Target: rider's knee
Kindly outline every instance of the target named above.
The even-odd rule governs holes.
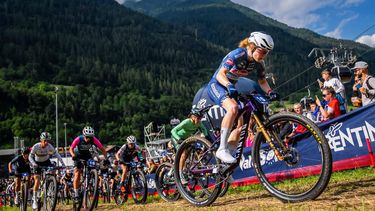
[[[228,106],[227,113],[231,115],[237,115],[238,111],[238,105],[236,104],[232,104]]]

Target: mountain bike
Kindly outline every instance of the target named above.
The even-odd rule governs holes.
[[[114,199],[117,205],[122,205],[126,202],[128,198],[128,194],[131,192],[133,200],[137,204],[145,203],[147,199],[148,190],[146,178],[143,171],[139,168],[142,168],[143,166],[144,165],[138,162],[128,162],[124,164],[128,166],[128,171],[126,176],[125,183],[126,184],[122,185],[121,182],[116,182],[116,186],[114,187],[117,187],[114,192]]]
[[[97,208],[100,195],[103,199],[103,203],[110,203],[111,193],[112,195],[111,184],[111,178],[110,173],[112,172],[109,172],[110,170],[108,166],[104,166],[103,168],[101,167],[99,171],[99,185],[98,196],[96,201],[95,208]]]
[[[80,187],[80,195],[78,201],[76,198],[73,202],[73,210],[75,211],[79,211],[83,205],[84,210],[87,210],[91,211],[95,208],[96,202],[98,199],[98,172],[97,170],[98,166],[96,161],[92,159],[86,160],[80,159],[83,165],[83,173],[81,174]]]
[[[26,211],[27,209],[28,199],[29,189],[29,185],[30,173],[24,172],[26,173],[21,173],[21,187],[19,197],[19,206],[21,211]]]
[[[174,164],[169,162],[165,162],[160,165],[157,169],[155,173],[155,179],[156,189],[160,197],[166,201],[177,201],[180,197],[181,195],[178,190],[176,185],[174,171]],[[228,189],[229,189],[230,183],[226,180],[222,182],[222,188],[219,194],[219,198],[220,197],[224,196]],[[202,113],[206,116],[211,127],[213,129],[213,125],[210,116],[206,114],[212,106],[212,105],[201,110]],[[174,160],[175,155],[173,154],[167,154],[167,155],[169,159],[167,160]],[[216,141],[220,139],[220,135],[214,137]]]
[[[47,167],[40,167],[41,169],[41,175],[40,179],[41,183],[38,190],[37,195],[37,202],[38,206],[37,210],[41,210],[42,206],[44,211],[45,210],[51,210],[51,211],[55,210],[57,201],[57,189],[56,170],[57,170],[55,166],[49,166]]]
[[[174,168],[173,163],[169,162],[165,162],[158,166],[156,170],[155,175],[155,181],[156,189],[160,197],[166,201],[176,201],[180,198],[180,194],[176,186],[175,180],[174,177]],[[168,154],[167,153],[167,157],[169,155],[170,159],[173,159],[170,157],[174,157]]]
[[[251,158],[253,167],[259,180],[272,195],[284,202],[297,202],[314,199],[322,193],[329,182],[332,170],[332,161],[331,152],[327,141],[321,130],[310,120],[298,114],[286,112],[271,115],[268,108],[269,99],[264,96],[255,94],[241,94],[238,99],[242,108],[239,109],[235,122],[242,118],[243,122],[235,157],[237,162],[230,164],[223,164],[215,155],[220,140],[216,140],[213,144],[199,136],[192,136],[184,141],[177,152],[175,163],[175,176],[177,188],[185,199],[192,204],[198,206],[207,206],[214,202],[220,193],[222,186],[222,182],[226,180],[240,163],[245,141],[247,136],[250,119],[255,122],[256,137],[253,144]],[[287,140],[283,130],[288,125],[302,128],[301,133],[294,136]],[[180,167],[180,159],[183,152],[190,155]],[[296,183],[295,178],[301,178],[302,183]],[[187,183],[182,183],[182,177]]]
[[[68,205],[72,199],[73,194],[74,196],[73,189],[73,185],[72,181],[68,180],[70,181],[65,181],[66,184],[68,188],[68,191],[65,190],[65,185],[63,183],[59,183],[58,196],[58,200],[64,205]]]
[[[111,192],[110,185],[110,176],[107,169],[107,171],[101,173],[102,177],[101,196],[102,194],[103,198],[103,202],[106,203],[110,203]]]

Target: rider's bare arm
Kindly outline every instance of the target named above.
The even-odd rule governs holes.
[[[216,77],[216,80],[222,85],[226,87],[229,83],[230,85],[230,82],[227,77],[226,74],[228,73],[228,69],[227,69],[224,67],[222,67],[219,71]]]
[[[258,79],[258,82],[263,91],[268,94],[272,89],[270,87],[266,79]]]

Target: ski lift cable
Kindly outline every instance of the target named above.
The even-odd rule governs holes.
[[[375,23],[373,24],[357,35],[353,40],[355,41],[361,36],[368,31],[374,27],[375,27]],[[358,58],[370,52],[371,51],[375,50],[374,48],[369,48],[369,49],[357,57]]]
[[[314,84],[318,82],[316,81],[313,82],[307,85],[302,88],[297,90],[282,98],[280,99],[282,100],[286,99],[290,96],[304,89],[307,89]]]
[[[312,68],[316,66],[314,65],[311,66],[305,70],[298,74],[286,81],[285,81],[280,85],[273,90],[277,90],[281,87],[298,77]],[[374,27],[375,27],[375,24],[373,24],[360,33],[353,39],[354,41],[360,37],[362,35]],[[370,52],[371,51],[375,50],[374,48],[371,48],[369,49],[357,57],[360,57]],[[315,80],[313,83],[298,90],[297,91],[290,94],[287,97],[297,92],[310,86],[316,82]],[[283,100],[285,98],[284,96]]]
[[[288,80],[284,82],[280,85],[273,90],[278,90],[279,88],[293,80],[306,72],[316,66],[314,65],[311,66],[305,70],[296,75]]]
[[[355,41],[356,40],[365,33],[374,27],[375,27],[375,24],[374,24],[370,26],[356,36],[353,40]]]

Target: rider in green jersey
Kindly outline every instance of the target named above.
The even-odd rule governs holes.
[[[193,108],[188,118],[184,120],[171,130],[172,136],[172,143],[175,149],[177,150],[182,141],[194,134],[195,132],[199,130],[205,137],[209,137],[207,129],[205,127],[201,121],[201,119],[203,115],[199,109],[195,108]]]

